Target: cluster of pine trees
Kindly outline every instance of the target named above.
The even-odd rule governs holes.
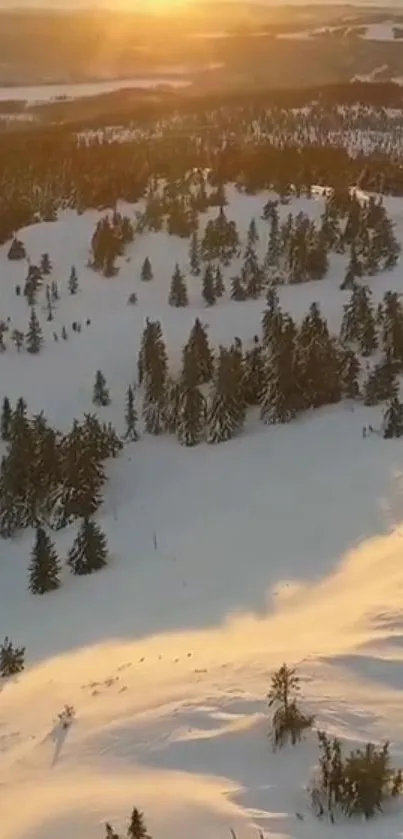
[[[304,411],[339,402],[342,398],[363,400],[367,406],[389,401],[384,420],[384,437],[400,436],[403,416],[397,396],[398,385],[397,376],[403,369],[403,306],[396,292],[387,292],[376,311],[372,305],[370,288],[356,285],[344,310],[340,336],[331,334],[317,304],[313,303],[299,325],[281,308],[276,288],[268,288],[260,338],[255,336],[252,346],[245,350],[237,337],[229,348],[220,347],[215,354],[209,344],[207,330],[197,317],[182,353],[182,368],[178,379],[169,376],[167,352],[160,322],[147,320],[138,357],[138,379],[144,390],[143,415],[145,429],[148,433],[159,434],[165,431],[176,434],[180,442],[189,446],[206,439],[210,442],[220,442],[230,439],[242,428],[248,406],[259,405],[262,420],[268,424],[289,422]],[[378,349],[382,351],[381,357],[365,377],[362,362]]]
[[[90,243],[90,256],[89,265],[97,271],[101,272],[106,277],[113,277],[117,272],[116,261],[117,257],[123,254],[126,245],[134,240],[134,230],[133,225],[128,216],[120,214],[116,209],[111,217],[107,214],[98,221]]]
[[[385,803],[401,795],[403,788],[403,772],[392,768],[388,742],[379,748],[372,743],[367,743],[365,749],[355,749],[345,756],[340,738],[329,738],[324,731],[318,730],[319,755],[318,770],[310,788],[311,801],[314,812],[319,817],[327,816],[333,824],[337,815],[341,815],[349,817],[360,816],[367,820],[382,811]],[[284,664],[273,674],[267,703],[272,713],[270,736],[275,750],[283,747],[289,742],[294,746],[301,742],[304,736],[313,726],[315,721],[314,716],[305,714],[300,707],[301,688],[300,679],[295,669]],[[296,814],[302,819],[301,814]]]
[[[67,555],[66,563],[72,573],[79,576],[89,575],[101,569],[107,564],[108,556],[108,548],[106,536],[98,525],[92,518],[88,516],[82,519],[77,535]],[[36,529],[35,541],[32,549],[30,562],[28,568],[28,587],[31,593],[41,595],[59,588],[61,584],[61,576],[62,564],[49,534],[43,525],[38,525]]]
[[[381,201],[377,201],[372,197],[367,201],[360,201],[356,193],[346,190],[329,192],[325,197],[325,207],[318,225],[302,211],[295,216],[290,212],[284,221],[280,221],[279,200],[269,199],[264,206],[262,217],[270,225],[265,257],[261,263],[256,252],[259,236],[255,217],[250,220],[241,270],[231,278],[230,293],[232,299],[239,302],[258,298],[267,286],[324,279],[328,272],[330,252],[349,253],[349,260],[341,288],[353,289],[357,278],[393,268],[401,250],[393,231],[393,226]],[[225,211],[225,191],[222,186],[221,204],[216,219],[208,221],[200,240],[198,229],[198,217],[190,235],[189,256],[190,274],[202,277],[202,296],[207,306],[212,306],[225,290],[222,274],[222,266],[227,266],[241,255],[240,237],[235,222],[228,220]],[[188,306],[187,280],[177,264],[172,277],[168,300],[170,305],[180,307]],[[147,281],[153,278],[151,262],[147,256],[141,270],[141,279]],[[140,231],[146,226],[153,230],[161,230],[163,214],[159,224],[145,225],[144,221],[138,222]],[[156,203],[161,213],[166,209],[165,200]],[[154,192],[150,200],[153,206],[157,198]],[[107,230],[112,229],[107,218]]]
[[[41,525],[56,529],[61,528],[78,518],[90,519],[102,503],[102,491],[106,481],[104,462],[108,457],[117,455],[123,444],[111,425],[102,423],[92,414],[85,415],[81,423],[75,420],[69,433],[62,434],[50,427],[43,413],[28,418],[26,402],[20,397],[14,409],[6,396],[3,403],[1,422],[1,437],[7,444],[7,452],[2,460],[0,470],[0,536],[11,537],[22,528]]]

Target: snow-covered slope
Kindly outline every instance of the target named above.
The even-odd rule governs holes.
[[[0,633],[27,647],[27,672],[4,685],[0,695],[0,806],[2,839],[102,839],[105,819],[122,829],[133,804],[144,810],[153,839],[221,839],[234,827],[240,839],[256,836],[258,827],[269,837],[322,838],[337,828],[317,821],[310,811],[306,788],[316,759],[313,738],[295,750],[273,755],[267,737],[266,695],[273,669],[285,661],[299,666],[306,703],[324,727],[352,742],[390,738],[397,765],[403,761],[402,535],[403,450],[400,442],[361,437],[363,423],[378,424],[380,410],[343,405],[305,416],[287,426],[266,428],[252,414],[243,435],[225,444],[184,449],[172,439],[143,436],[109,466],[109,481],[99,518],[113,553],[109,567],[91,578],[74,578],[65,571],[60,591],[36,598],[25,590],[32,533],[0,544]],[[57,223],[36,225],[20,233],[32,261],[49,251],[61,295],[52,323],[42,318],[47,344],[37,358],[11,348],[0,357],[0,398],[24,396],[32,413],[43,409],[51,422],[63,429],[91,406],[94,372],[101,367],[111,388],[112,404],[100,414],[123,430],[124,392],[136,376],[136,356],[146,315],[161,319],[173,370],[178,363],[179,353],[197,314],[208,324],[211,343],[228,343],[238,334],[247,344],[258,331],[264,300],[236,304],[225,297],[209,311],[203,307],[198,279],[189,280],[190,307],[176,311],[167,306],[168,287],[175,262],[187,267],[187,242],[163,234],[145,234],[128,249],[117,277],[106,280],[86,268],[88,245],[98,213],[64,214]],[[325,281],[279,289],[283,307],[299,318],[315,299],[335,330],[349,292],[340,292],[346,257],[333,255],[331,272]],[[7,261],[5,246],[0,251],[1,317],[11,317],[12,327],[26,328],[29,308],[13,287],[24,279],[27,265]],[[262,257],[267,244],[267,226],[259,218],[267,195],[245,197],[232,190],[228,212],[245,236],[251,216],[257,217]],[[362,829],[368,839],[400,836],[401,815],[388,814]],[[376,302],[388,288],[402,289],[400,265],[393,272],[370,279]],[[77,716],[63,738],[54,721],[65,704],[74,705]],[[324,205],[320,196],[293,200],[292,212],[304,209],[317,218]],[[73,526],[55,536],[59,554],[65,556],[77,529]],[[385,202],[403,237],[403,205],[397,198]],[[70,264],[76,264],[81,289],[75,298],[67,293]],[[152,259],[155,280],[141,284],[139,270],[146,254]],[[66,325],[70,340],[54,342],[51,335]],[[358,834],[361,825],[342,826],[343,836]],[[138,306],[125,305],[132,291],[138,293]],[[80,335],[70,330],[73,319],[83,323]]]

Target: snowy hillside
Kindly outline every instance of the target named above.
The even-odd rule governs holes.
[[[144,811],[152,839],[221,839],[233,828],[239,839],[256,838],[259,830],[272,839],[323,839],[329,834],[394,839],[401,835],[401,809],[393,808],[367,826],[353,821],[335,826],[314,817],[307,792],[318,754],[313,733],[298,747],[273,754],[268,737],[267,693],[273,671],[285,661],[299,668],[305,705],[327,732],[342,737],[349,746],[390,739],[394,764],[403,765],[402,527],[403,455],[401,440],[384,440],[375,434],[363,439],[363,425],[379,428],[384,406],[366,407],[361,402],[346,402],[304,413],[288,424],[265,426],[252,407],[242,433],[220,445],[181,446],[174,437],[142,434],[106,466],[109,480],[97,519],[109,541],[110,564],[92,577],[76,577],[63,567],[61,588],[42,597],[27,592],[27,569],[34,537],[32,528],[0,543],[0,635],[26,647],[26,671],[0,685],[0,808],[3,839],[103,839],[105,820],[122,832],[133,805]],[[247,350],[260,330],[265,298],[236,302],[230,299],[230,282],[242,259],[224,268],[225,294],[209,309],[201,296],[201,278],[189,275],[189,241],[163,232],[139,234],[118,261],[119,273],[109,279],[87,267],[90,241],[101,212],[63,212],[56,221],[34,225],[18,232],[32,265],[48,252],[60,295],[48,323],[44,288],[36,306],[46,342],[38,356],[18,351],[9,338],[12,330],[27,330],[30,309],[15,287],[25,283],[27,261],[8,261],[9,243],[0,248],[0,314],[8,322],[7,351],[0,354],[0,400],[25,398],[30,415],[43,410],[50,423],[64,432],[86,412],[94,411],[92,391],[96,370],[102,370],[110,389],[111,405],[97,409],[100,417],[123,434],[126,390],[137,378],[137,358],[146,317],[161,321],[172,375],[178,374],[182,350],[196,317],[208,326],[208,338],[214,350],[238,336]],[[281,305],[299,324],[314,300],[334,333],[338,332],[350,291],[340,289],[349,262],[346,253],[332,253],[326,279],[277,287]],[[259,261],[266,255],[269,226],[260,216],[270,194],[246,195],[228,187],[226,217],[236,222],[244,249],[251,217],[257,221]],[[281,221],[302,211],[318,222],[325,206],[322,189],[279,206]],[[387,290],[403,291],[401,264],[366,279],[377,305]],[[170,282],[176,262],[186,275],[190,305],[181,309],[167,305]],[[403,204],[400,198],[384,198],[398,241],[403,242]],[[51,534],[60,557],[65,558],[77,532],[77,523]],[[64,731],[56,722],[65,705],[75,706],[74,723]],[[142,283],[139,273],[147,255],[152,263],[154,280]],[[68,280],[73,263],[80,283],[78,293],[69,295]],[[212,207],[200,219],[201,229],[218,214]],[[143,206],[124,205],[117,208],[131,217]],[[137,305],[126,303],[135,292]]]

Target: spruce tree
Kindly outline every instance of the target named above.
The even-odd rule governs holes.
[[[52,264],[50,260],[49,255],[48,253],[43,253],[41,257],[40,266],[40,270],[43,275],[48,275],[51,273],[52,269]]]
[[[55,549],[48,535],[43,528],[39,526],[36,531],[36,538],[31,557],[31,562],[28,569],[29,573],[29,590],[34,594],[42,594],[59,588],[60,584],[59,572],[60,570],[58,557]]]
[[[20,352],[24,344],[24,341],[25,337],[23,332],[17,329],[14,329],[11,335],[11,338],[16,347],[18,353],[19,352]]]
[[[213,443],[223,442],[231,439],[242,426],[245,414],[245,408],[243,395],[241,391],[241,368],[236,357],[237,350],[230,350],[220,347],[213,387],[210,399],[208,415],[208,442]]]
[[[11,430],[13,414],[9,398],[8,397],[4,397],[2,409],[1,422],[1,440],[8,442],[11,437]]]
[[[165,401],[168,366],[167,353],[159,320],[154,322],[148,320],[143,335],[138,360],[139,382],[144,381],[144,396],[142,410],[145,428],[147,432],[156,435],[160,434],[164,426]]]
[[[222,272],[220,266],[221,265],[217,265],[215,270],[214,287],[214,294],[216,298],[222,297],[225,292],[225,287]]]
[[[104,376],[99,369],[96,374],[94,386],[93,391],[93,404],[101,406],[106,406],[110,404],[110,397],[108,388],[106,380]]]
[[[148,256],[144,260],[141,270],[141,280],[145,282],[150,282],[153,278],[153,274],[151,262]]]
[[[256,221],[254,217],[250,221],[248,229],[247,238],[246,253],[252,248],[256,245],[259,240],[259,235],[257,229]]]
[[[290,316],[284,316],[281,329],[277,336],[277,340],[270,347],[263,373],[263,381],[260,393],[260,417],[266,424],[287,423],[296,417],[302,406],[298,378],[297,349],[296,339],[297,335],[295,326]]]
[[[43,337],[41,327],[34,307],[31,307],[31,312],[28,329],[26,336],[26,351],[32,354],[38,354],[42,348],[43,342]]]
[[[207,306],[211,306],[215,304],[216,300],[214,286],[214,278],[212,266],[208,264],[205,269],[203,276],[202,291],[202,295],[205,302]]]
[[[390,402],[385,412],[383,420],[382,429],[383,437],[386,439],[395,438],[399,438],[403,436],[403,405],[395,395]]]
[[[51,297],[53,302],[57,302],[60,298],[57,282],[53,280],[52,279],[50,288],[51,292]]]
[[[128,839],[152,839],[147,832],[147,830],[144,819],[144,815],[137,808],[133,808],[131,816],[129,825],[127,831],[127,835]]]
[[[125,438],[131,441],[137,441],[139,436],[137,429],[137,419],[138,421],[137,412],[135,406],[135,393],[133,387],[129,386],[127,390],[126,401],[126,411],[125,415],[126,427]]]
[[[175,307],[186,307],[188,304],[188,298],[187,289],[184,277],[177,263],[172,278],[168,301],[169,305]]]
[[[92,520],[84,517],[78,533],[68,554],[67,562],[73,574],[78,575],[88,575],[101,569],[107,564],[108,554],[107,540],[105,535],[97,524]]]
[[[244,302],[247,298],[247,292],[243,283],[243,279],[239,275],[235,275],[231,280],[231,291],[230,293],[231,299],[237,302]]]
[[[7,678],[23,671],[25,666],[24,660],[25,658],[25,647],[15,647],[6,635],[3,644],[0,645],[0,677]]]
[[[198,232],[194,231],[191,237],[189,252],[189,257],[190,271],[193,276],[199,276],[201,272],[200,259],[200,247],[197,233]]]
[[[246,403],[250,405],[254,405],[258,404],[264,383],[264,372],[265,374],[262,348],[259,342],[258,336],[254,336],[254,343],[253,348],[246,353],[244,361],[243,384],[243,389]]]
[[[373,368],[364,384],[364,404],[368,406],[376,405],[383,401],[391,400],[397,395],[398,389],[398,385],[396,377],[396,367],[388,352],[383,359]]]
[[[70,274],[68,282],[68,288],[71,295],[75,295],[77,293],[79,286],[77,274],[74,264],[71,268]]]
[[[359,383],[360,363],[352,349],[347,349],[342,352],[341,359],[341,370],[342,388],[343,396],[348,399],[355,399],[359,397],[360,393]]]
[[[209,344],[206,328],[201,323],[200,319],[197,317],[190,333],[188,341],[184,349],[184,353],[188,353],[193,360],[197,371],[196,380],[196,384],[203,384],[210,381],[214,370],[214,363],[213,354]]]

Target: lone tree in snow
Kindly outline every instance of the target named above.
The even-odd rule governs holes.
[[[68,286],[69,292],[71,295],[75,295],[77,293],[79,286],[77,274],[74,264],[71,268],[70,274],[68,282]]]
[[[43,344],[43,339],[42,330],[34,307],[31,307],[31,312],[28,330],[26,334],[26,350],[32,354],[38,354],[40,351]]]
[[[38,527],[36,533],[36,538],[31,557],[31,561],[28,569],[29,573],[29,590],[34,594],[43,594],[50,591],[55,590],[60,587],[60,577],[59,579],[60,565],[56,551],[48,535],[42,527]]]
[[[78,575],[88,575],[101,569],[107,564],[108,553],[107,540],[105,535],[97,524],[89,518],[85,518],[75,539],[73,545],[68,554],[67,562],[73,574]]]
[[[0,645],[0,675],[4,678],[14,675],[24,670],[25,647],[15,647],[6,635],[6,637],[2,645]]]
[[[314,720],[313,716],[307,716],[303,714],[297,704],[297,698],[300,691],[300,681],[295,669],[291,669],[284,663],[272,677],[272,682],[268,697],[268,707],[274,711],[271,723],[271,733],[274,749],[283,747],[289,739],[293,746],[301,741],[304,730],[311,728]]]
[[[93,404],[101,406],[106,406],[110,404],[110,397],[108,388],[106,380],[104,376],[99,369],[96,374],[94,386],[93,391]]]
[[[137,441],[139,436],[137,429],[137,422],[138,418],[135,406],[135,392],[133,387],[129,386],[127,390],[125,419],[126,423],[126,427],[125,438],[131,441]]]
[[[147,282],[152,280],[153,278],[153,274],[151,262],[148,256],[147,256],[144,261],[141,270],[141,280]]]

